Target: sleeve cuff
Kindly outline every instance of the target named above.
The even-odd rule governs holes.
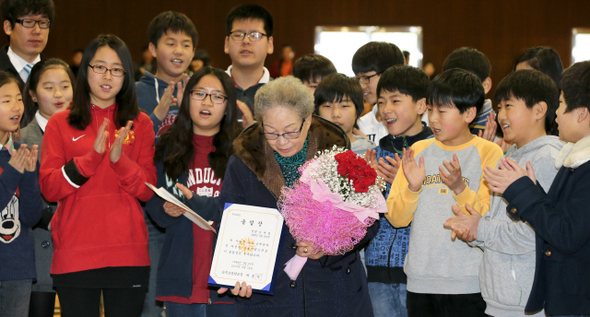
[[[161,120],[152,112],[149,116],[149,117],[153,124],[153,129],[155,131],[153,132],[157,134],[159,127],[162,122],[162,120]]]
[[[472,206],[475,196],[475,192],[472,190],[466,185],[466,186],[462,193],[458,195],[456,195],[453,191],[452,194],[455,200],[459,206],[464,206],[466,202],[467,203],[470,203]]]
[[[544,192],[541,187],[535,185],[528,176],[523,176],[507,187],[503,194],[503,196],[506,200],[508,204],[506,210],[509,216],[514,219],[517,220],[521,219],[521,214],[527,210],[529,206],[537,202],[538,198],[543,196],[538,195]]]
[[[78,169],[74,161],[74,159],[72,159],[62,167],[62,172],[64,176],[64,177],[68,182],[71,185],[76,188],[78,188],[88,181],[90,179],[87,177],[83,176],[81,172]]]
[[[409,185],[405,190],[402,191],[402,199],[407,202],[413,203],[419,200],[420,194],[423,189],[423,186],[421,186],[419,190],[415,192],[409,189]]]
[[[111,167],[116,171],[120,178],[121,179],[126,179],[135,175],[135,170],[133,162],[124,152],[122,152],[120,158],[114,163],[111,162]]]
[[[72,161],[81,175],[88,178],[92,176],[101,162],[104,156],[107,151],[101,154],[96,151],[97,150],[92,149],[92,151],[81,157],[74,158]]]

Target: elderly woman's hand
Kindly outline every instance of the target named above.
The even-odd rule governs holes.
[[[317,260],[325,255],[322,250],[318,250],[316,251],[311,244],[306,243],[302,242],[296,243],[297,247],[296,254],[302,257],[306,257],[313,260]]]

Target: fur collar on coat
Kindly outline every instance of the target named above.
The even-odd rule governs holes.
[[[556,159],[555,164],[556,168],[560,168],[562,166],[569,168],[576,168],[589,161],[590,161],[590,134],[581,139],[575,143],[567,143],[562,149]]]

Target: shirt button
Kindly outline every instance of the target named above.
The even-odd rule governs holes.
[[[291,289],[292,288],[295,288],[296,286],[296,282],[292,281],[290,284]]]
[[[546,256],[549,257],[553,254],[552,253],[550,250],[546,250],[545,253]]]
[[[512,214],[516,214],[517,212],[517,208],[516,207],[512,207],[510,210],[510,211]]]
[[[350,274],[351,273],[351,269],[349,268],[348,268],[345,270],[346,274]]]
[[[45,240],[45,241],[42,242],[41,245],[42,248],[48,248],[50,246],[50,242]]]

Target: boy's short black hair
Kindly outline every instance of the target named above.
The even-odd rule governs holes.
[[[352,101],[355,106],[356,112],[356,117],[358,120],[364,109],[363,94],[362,89],[357,79],[349,77],[340,73],[334,73],[325,77],[317,87],[314,94],[315,101],[315,113],[319,115],[319,107],[326,102],[341,102],[345,95]]]
[[[317,81],[329,75],[337,72],[335,67],[331,61],[327,58],[321,55],[317,54],[309,54],[301,57],[295,61],[292,67],[292,72],[293,76],[299,79],[303,82],[311,81]]]
[[[52,25],[54,21],[54,16],[55,10],[53,0],[1,0],[0,9],[2,12],[3,21],[9,20],[13,28],[17,18],[30,14],[35,15],[37,14],[44,15],[50,20]]]
[[[467,71],[477,76],[480,80],[482,82],[490,76],[492,68],[488,57],[477,49],[468,47],[462,47],[455,50],[448,55],[442,66],[442,70],[443,72],[452,68],[459,68]]]
[[[558,86],[559,84],[559,78],[564,69],[559,55],[556,50],[550,47],[540,46],[533,47],[526,50],[519,55],[514,64],[513,69],[515,71],[518,64],[525,62],[531,67],[551,77]]]
[[[422,98],[426,98],[428,87],[430,80],[427,74],[421,69],[404,64],[402,65],[396,65],[389,68],[381,75],[377,87],[377,97],[380,98],[381,92],[386,91],[393,92],[397,91],[401,93],[412,97],[412,101],[416,102]]]
[[[232,33],[233,24],[235,20],[242,20],[255,19],[262,20],[264,25],[264,30],[267,37],[271,37],[273,34],[273,18],[271,12],[264,7],[260,5],[254,4],[246,4],[235,7],[229,13],[226,18],[226,34]]]
[[[355,53],[352,60],[352,69],[355,74],[374,71],[378,74],[382,73],[391,66],[403,64],[406,62],[403,54],[399,48],[393,43],[381,42],[377,42],[373,41],[361,46]]]
[[[454,68],[445,71],[435,77],[428,86],[427,97],[426,101],[428,105],[437,106],[441,106],[456,107],[462,115],[469,108],[476,107],[476,114],[480,113],[483,107],[485,96],[484,90],[480,80],[473,74],[460,68]]]
[[[548,76],[537,70],[520,70],[511,73],[503,79],[501,81],[496,89],[494,97],[497,104],[512,97],[524,101],[526,105],[529,109],[539,102],[544,102],[548,105],[545,117],[545,128],[547,133],[551,135],[557,135],[557,125],[555,121],[556,111],[559,106],[559,91],[557,86],[553,80]]]
[[[560,88],[563,93],[564,99],[567,105],[566,112],[569,112],[577,108],[586,107],[590,112],[590,61],[585,61],[576,63],[564,71],[560,78]]]
[[[166,11],[159,14],[149,22],[147,31],[148,41],[157,47],[157,43],[160,38],[169,31],[175,33],[182,32],[192,38],[193,49],[197,46],[198,40],[198,33],[192,21],[183,13],[172,11]]]

